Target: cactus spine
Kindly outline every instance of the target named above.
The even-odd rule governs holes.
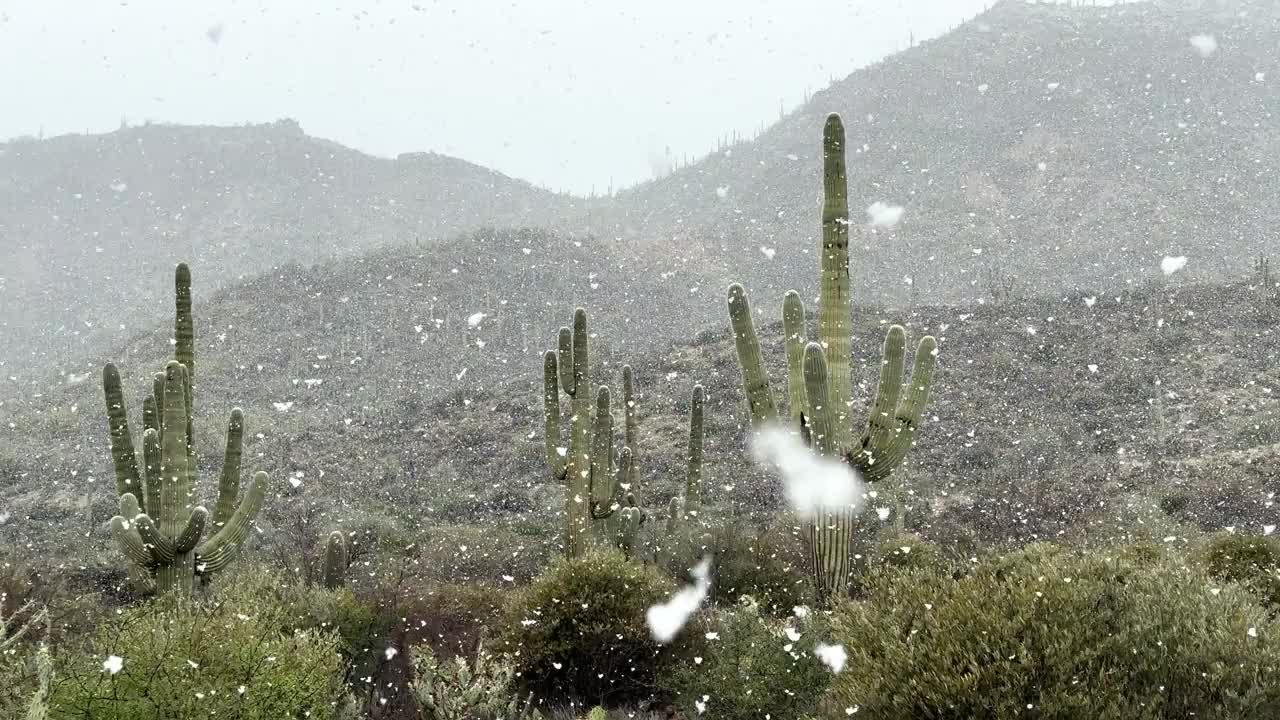
[[[613,449],[613,430],[609,390],[605,385],[597,388],[594,409],[590,394],[588,333],[586,311],[579,307],[574,314],[573,328],[563,327],[559,330],[558,350],[547,352],[544,357],[544,388],[545,454],[552,476],[565,484],[566,494],[565,508],[566,524],[565,551],[570,558],[580,556],[587,547],[595,521],[606,521],[622,508],[621,488],[624,480],[631,475],[631,449],[623,446],[615,460]],[[568,446],[561,445],[560,391],[569,396],[571,409]],[[597,534],[612,539],[617,531],[602,523]]]
[[[225,455],[214,514],[195,504],[196,460],[193,433],[193,376],[195,364],[194,324],[191,306],[190,271],[184,263],[176,268],[175,359],[153,377],[153,394],[144,401],[142,446],[143,462],[140,469],[126,413],[120,374],[112,363],[104,367],[103,382],[120,513],[111,520],[112,534],[121,550],[134,565],[152,574],[158,592],[191,595],[196,577],[206,578],[225,568],[237,552],[265,498],[267,475],[259,471],[239,501],[243,429],[243,414],[239,408],[231,410]],[[208,524],[212,536],[200,542]]]
[[[918,343],[910,382],[903,388],[905,332],[901,326],[892,326],[886,335],[878,390],[865,431],[856,440],[850,415],[852,384],[850,344],[849,226],[844,128],[837,114],[829,115],[824,126],[824,202],[823,206],[818,341],[806,341],[804,307],[796,291],[786,293],[783,314],[788,373],[789,424],[819,453],[843,458],[869,482],[884,480],[900,464],[913,442],[927,400],[936,358],[936,341],[927,335]],[[845,591],[851,569],[852,508],[817,512],[806,525],[818,604],[824,604]],[[752,422],[757,427],[778,421],[778,412],[761,357],[758,339],[744,288],[735,282],[728,290],[728,308]]]
[[[325,588],[330,590],[342,587],[345,582],[345,575],[348,564],[348,553],[345,535],[340,531],[335,530],[329,534],[326,544],[326,549],[322,574],[322,581]]]

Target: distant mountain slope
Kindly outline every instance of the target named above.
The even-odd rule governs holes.
[[[376,158],[304,134],[295,123],[284,121],[268,125],[220,128],[148,125],[96,136],[71,136],[0,144],[0,329],[8,341],[0,356],[11,367],[93,349],[92,342],[119,340],[121,324],[134,331],[163,317],[166,287],[153,281],[184,259],[198,268],[204,293],[286,263],[312,263],[393,243],[432,242],[481,225],[547,225],[563,214],[569,200],[463,161],[428,153],[408,154],[394,160]]]
[[[997,270],[1031,291],[1119,287],[1157,275],[1163,256],[1188,256],[1187,272],[1198,280],[1243,276],[1253,255],[1280,246],[1275,229],[1280,222],[1280,58],[1275,39],[1280,31],[1280,3],[1235,1],[1140,4],[1103,8],[1029,4],[1009,0],[945,36],[910,49],[836,83],[751,142],[740,143],[660,180],[623,192],[609,211],[596,213],[598,231],[650,243],[656,256],[698,247],[722,281],[734,277],[777,290],[806,283],[812,274],[820,200],[821,125],[827,112],[841,112],[847,126],[852,221],[866,224],[865,209],[877,201],[906,207],[898,228],[864,232],[854,246],[858,297],[879,302],[966,302],[985,295],[982,275]]]

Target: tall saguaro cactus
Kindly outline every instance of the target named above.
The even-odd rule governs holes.
[[[804,309],[799,294],[790,290],[783,299],[783,318],[787,358],[789,411],[786,423],[803,436],[817,453],[844,459],[868,482],[883,480],[901,463],[914,440],[927,400],[936,360],[937,341],[926,335],[917,345],[911,379],[903,386],[905,329],[895,324],[888,330],[883,347],[883,362],[877,392],[865,430],[856,438],[850,410],[851,401],[849,227],[844,127],[838,115],[832,114],[826,119],[823,142],[824,178],[818,340],[807,341]],[[851,569],[852,508],[824,510],[815,514],[806,528],[818,603],[825,603],[846,589]],[[742,285],[735,283],[728,290],[728,308],[753,426],[779,422],[778,411],[761,358],[759,343],[746,293]]]
[[[175,359],[153,378],[153,394],[144,400],[142,445],[143,461],[140,467],[124,404],[120,375],[113,363],[104,366],[103,381],[120,513],[111,520],[112,535],[128,560],[155,577],[157,592],[190,595],[197,576],[207,577],[225,568],[240,547],[264,501],[268,478],[259,471],[239,501],[244,413],[238,408],[231,410],[223,468],[213,515],[195,501],[197,466],[193,433],[193,373],[195,365],[194,322],[191,308],[190,271],[184,263],[176,268]],[[212,534],[202,541],[207,527]]]
[[[544,392],[545,450],[548,466],[554,478],[566,484],[566,554],[571,557],[580,556],[587,546],[594,521],[607,521],[621,506],[620,487],[631,474],[631,449],[625,446],[614,458],[612,420],[608,387],[602,385],[597,389],[594,406],[590,394],[588,333],[586,311],[579,307],[575,312],[573,326],[560,328],[557,350],[547,352],[544,357]],[[560,391],[570,398],[569,443],[562,446]]]

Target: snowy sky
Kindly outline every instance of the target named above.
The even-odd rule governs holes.
[[[294,117],[307,132],[380,156],[425,149],[451,154],[554,189],[584,192],[633,184],[652,177],[654,160],[665,154],[700,156],[735,131],[748,136],[800,102],[804,94],[906,45],[910,32],[920,39],[937,35],[980,11],[989,0],[647,0],[641,3],[604,0],[369,0],[337,4],[327,0],[208,0],[196,3],[167,0],[0,0],[0,88],[5,88],[0,137],[113,131],[122,120],[226,124]]]

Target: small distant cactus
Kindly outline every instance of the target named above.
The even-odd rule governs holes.
[[[346,537],[341,531],[332,531],[327,539],[322,576],[323,586],[330,590],[342,587],[345,583],[345,576],[348,564],[348,553]]]
[[[885,479],[901,462],[914,441],[927,400],[936,358],[937,341],[927,335],[918,344],[910,382],[903,384],[905,332],[900,325],[889,327],[884,344],[884,358],[877,393],[865,432],[857,439],[849,412],[853,387],[850,357],[849,219],[845,162],[845,131],[838,115],[829,115],[824,128],[824,197],[820,259],[819,342],[806,342],[804,307],[797,292],[789,291],[784,298],[783,315],[788,370],[789,424],[820,454],[842,458],[859,472],[869,483]],[[806,527],[818,599],[821,604],[846,590],[851,567],[852,510],[820,512]],[[757,427],[778,421],[778,412],[765,370],[745,288],[736,282],[728,290],[728,308],[753,426]]]
[[[191,306],[191,278],[188,266],[180,263],[176,269],[175,359],[153,377],[153,394],[144,400],[141,467],[128,423],[120,375],[114,363],[104,366],[103,381],[120,512],[111,521],[112,534],[127,559],[154,577],[158,592],[191,595],[196,577],[206,578],[225,568],[237,553],[266,497],[267,474],[259,471],[239,500],[244,413],[237,407],[230,414],[224,463],[213,513],[194,503],[197,466],[195,454],[193,396],[195,361],[194,323]],[[207,526],[212,534],[201,542]]]

